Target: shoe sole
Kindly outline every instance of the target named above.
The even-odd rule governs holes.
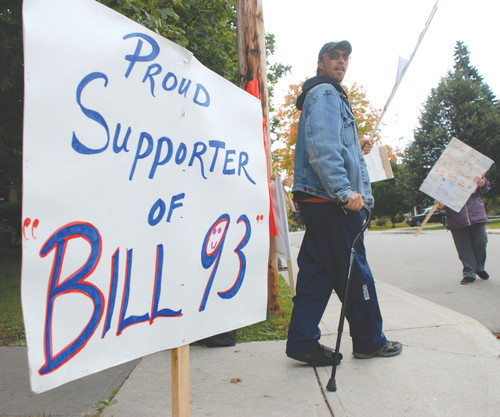
[[[289,355],[287,355],[288,358],[307,364],[313,366],[333,366],[333,361],[331,362],[316,362],[299,359]],[[340,365],[342,358],[339,358],[337,365]]]
[[[376,357],[392,357],[398,355],[402,352],[402,347],[400,350],[392,352],[376,352],[371,354],[367,354],[357,353],[353,352],[353,356],[358,359],[370,359]]]

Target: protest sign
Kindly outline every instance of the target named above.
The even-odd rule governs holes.
[[[468,145],[456,138],[452,138],[440,157],[431,170],[421,186],[420,190],[457,212],[461,210],[470,196],[475,190],[477,185],[474,181],[474,177],[481,177],[486,173],[493,163],[491,159],[485,156]]]
[[[284,192],[283,182],[280,176],[270,185],[271,193],[272,205],[277,232],[276,239],[276,251],[278,256],[286,260],[290,260],[292,259],[288,225],[288,220]]]
[[[394,177],[388,156],[387,147],[383,145],[374,147],[374,148],[371,152],[364,156],[366,162],[367,168],[371,183],[393,178]]]
[[[201,65],[190,52],[93,0],[25,0],[23,6],[25,77],[22,298],[32,391],[42,392],[78,378],[157,351],[182,346],[206,337],[265,320],[267,297],[267,264],[269,249],[269,195],[260,101]]]

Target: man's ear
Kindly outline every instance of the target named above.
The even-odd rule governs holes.
[[[318,60],[318,68],[321,72],[323,71],[324,63],[322,60]]]

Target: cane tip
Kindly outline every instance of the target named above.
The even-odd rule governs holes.
[[[335,379],[331,378],[328,383],[327,386],[327,390],[331,392],[335,392],[337,389],[337,388],[336,384]]]

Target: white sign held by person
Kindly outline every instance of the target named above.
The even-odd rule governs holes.
[[[482,154],[463,142],[456,138],[452,138],[440,157],[431,170],[421,186],[420,190],[440,202],[457,212],[461,210],[471,195],[478,185],[474,182],[474,178],[483,176],[489,169],[493,163],[491,159]]]
[[[388,179],[394,178],[388,154],[387,147],[383,145],[372,148],[371,152],[364,156],[365,161],[367,166],[368,173],[370,178],[370,182],[372,183]]]
[[[188,51],[93,0],[23,0],[25,77],[22,298],[32,391],[43,392],[66,382],[154,352],[182,346],[203,338],[265,320],[267,297],[267,263],[269,247],[269,198],[260,101],[203,66]]]

